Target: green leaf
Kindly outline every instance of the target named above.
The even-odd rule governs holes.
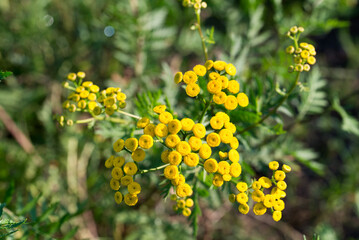
[[[318,158],[318,154],[311,149],[297,149],[292,155],[301,163],[319,175],[323,176],[324,174],[324,165],[315,161],[314,160]]]
[[[6,71],[5,72],[1,70],[0,71],[0,80],[2,80],[11,75],[12,75],[12,72]]]
[[[342,125],[342,129],[347,132],[353,134],[357,136],[359,136],[359,123],[354,117],[350,116],[340,104],[338,97],[336,97],[333,102],[332,106],[334,110],[335,110],[339,113],[343,120]]]

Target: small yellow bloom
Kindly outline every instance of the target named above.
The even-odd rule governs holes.
[[[204,162],[204,166],[205,170],[209,173],[213,173],[217,172],[218,168],[218,162],[214,159],[210,158],[212,159],[209,159]]]
[[[126,148],[130,151],[132,152],[136,150],[138,146],[138,140],[135,138],[128,138],[127,140],[126,138],[125,144],[124,142]]]
[[[265,207],[269,208],[273,207],[274,201],[275,203],[275,198],[270,194],[266,194],[268,195],[265,195],[263,202],[263,203],[265,206]]]
[[[217,187],[221,187],[223,184],[224,183],[222,175],[218,174],[215,174],[212,181],[212,184]]]
[[[174,151],[170,152],[168,156],[168,160],[171,165],[179,165],[181,163],[182,159],[182,155],[177,151]]]
[[[120,181],[121,181],[121,185],[126,186],[128,186],[131,182],[132,184],[133,180],[132,176],[126,175],[128,176],[123,176]]]
[[[138,199],[137,195],[128,193],[128,194],[125,195],[124,199],[125,203],[129,206],[133,206],[136,205],[137,201],[138,203]]]
[[[223,71],[225,68],[227,64],[223,61],[215,61],[214,64],[214,66],[213,66],[216,70],[221,71]]]
[[[205,64],[204,65],[208,71],[209,70],[213,67],[213,61],[211,60],[207,60]]]
[[[139,119],[137,123],[137,128],[139,128],[143,129],[150,123],[150,119],[146,117],[142,117],[144,118]]]
[[[90,86],[90,90],[92,93],[96,93],[99,92],[100,89],[99,86],[95,85],[91,85],[93,86]]]
[[[285,181],[278,181],[277,184],[277,186],[279,189],[284,191],[287,187],[287,185]]]
[[[231,164],[230,167],[230,175],[233,177],[239,177],[242,171],[241,165],[237,162],[235,162]]]
[[[116,100],[114,97],[109,97],[105,99],[104,100],[104,104],[106,107],[110,107],[115,104]]]
[[[130,183],[127,187],[128,191],[130,194],[134,194],[136,195],[140,193],[141,192],[141,188],[140,184],[136,182],[134,182]]]
[[[231,203],[234,203],[236,199],[236,195],[232,193],[231,195],[230,193],[228,198]]]
[[[226,152],[219,151],[220,160],[223,160],[227,158],[228,157],[228,153]]]
[[[159,105],[155,107],[154,106],[153,111],[158,114],[159,114],[165,111],[166,110],[166,106],[164,105]]]
[[[262,202],[264,199],[264,194],[263,192],[259,190],[254,190],[256,191],[252,192],[252,199],[257,202]]]
[[[138,143],[140,147],[144,149],[148,149],[152,147],[153,145],[153,138],[149,135],[142,135],[139,139]]]
[[[233,134],[230,130],[226,129],[222,129],[219,133],[220,138],[223,143],[228,144],[230,143],[233,138]]]
[[[266,213],[267,209],[263,204],[264,203],[256,203],[253,208],[253,213],[254,211],[255,215],[262,215]]]
[[[119,204],[121,203],[123,199],[123,194],[122,196],[121,192],[116,192],[114,196],[115,200],[116,203]]]
[[[234,65],[230,63],[226,65],[225,68],[226,73],[232,76],[234,76],[236,73],[236,69]]]
[[[162,162],[167,164],[168,162],[169,164],[168,156],[171,151],[169,150],[164,150],[161,154],[161,158]]]
[[[237,149],[239,147],[239,143],[237,138],[235,137],[233,137],[230,142],[230,147],[233,149]]]
[[[247,214],[249,211],[249,206],[246,204],[240,204],[238,208],[239,212],[243,214]]]
[[[252,184],[252,189],[256,190],[260,190],[262,186],[260,182],[258,181],[254,181]]]
[[[136,162],[140,162],[144,160],[146,155],[145,151],[141,149],[137,148],[139,149],[137,149],[133,152],[132,152],[131,156],[134,161]]]
[[[301,58],[306,59],[310,56],[310,55],[309,51],[305,50],[300,53]]]
[[[206,73],[206,67],[202,65],[196,65],[193,69],[193,70],[198,76],[202,76],[203,77]]]
[[[209,134],[208,133],[206,140],[207,144],[211,147],[216,147],[220,145],[221,141],[220,135],[214,132],[213,132]]]
[[[194,201],[190,198],[186,199],[186,205],[185,203],[186,207],[190,207],[189,208],[193,206],[194,205]]]
[[[186,90],[186,94],[191,97],[196,97],[200,92],[200,88],[198,84],[194,83],[191,83],[187,85]]]
[[[85,100],[80,100],[77,105],[80,109],[85,109],[87,104]]]
[[[224,121],[223,118],[222,118],[219,116],[213,116],[210,121],[210,124],[213,129],[217,130],[221,129],[224,125]]]
[[[183,81],[187,84],[193,83],[197,82],[198,78],[198,77],[195,72],[191,71],[187,71],[184,75],[183,77]]]
[[[277,170],[279,167],[279,163],[276,161],[271,161],[269,164],[269,168],[272,170]]]
[[[248,106],[249,102],[248,96],[244,93],[240,93],[237,95],[237,99],[238,103],[241,107],[245,107]]]
[[[144,134],[146,135],[150,135],[151,137],[155,137],[155,129],[156,125],[152,123],[149,123],[144,129]]]
[[[185,217],[189,217],[191,214],[192,213],[190,208],[184,208],[182,212],[182,213]]]
[[[125,164],[123,168],[124,171],[126,175],[131,175],[131,176],[135,175],[138,169],[136,164],[132,162],[129,162]]]
[[[222,175],[223,180],[227,182],[230,181],[231,181],[232,177],[230,174],[226,174]]]
[[[67,77],[67,79],[71,81],[75,81],[77,76],[76,75],[75,73],[69,73]]]
[[[311,56],[307,58],[307,62],[311,65],[314,65],[316,62],[316,58],[312,56]]]
[[[127,97],[126,94],[125,94],[121,92],[119,93],[117,93],[116,99],[121,102],[124,102],[125,101]]]
[[[281,220],[282,216],[282,212],[280,211],[274,211],[272,216],[274,221],[279,222],[277,221]]]
[[[86,74],[83,72],[78,72],[77,75],[77,77],[81,79],[85,78]]]
[[[209,79],[213,80],[217,80],[218,77],[219,79],[221,75],[216,72],[211,72],[209,75]]]
[[[159,116],[159,121],[164,124],[168,124],[169,122],[173,120],[173,117],[171,113],[164,111],[166,112],[162,112]]]
[[[194,125],[194,121],[192,119],[188,118],[185,118],[181,120],[182,130],[187,131],[192,131],[192,129]]]
[[[196,137],[200,138],[204,138],[206,134],[206,129],[204,125],[200,123],[198,123],[193,126],[192,131]]]
[[[191,152],[191,148],[189,144],[185,141],[181,141],[181,142],[177,144],[176,149],[182,156],[186,156],[187,155]]]
[[[286,176],[285,172],[281,170],[277,170],[276,172],[275,170],[274,176],[275,180],[280,181],[284,180]]]
[[[120,182],[116,179],[112,178],[110,182],[110,185],[111,189],[116,190],[117,191],[120,187]]]
[[[125,162],[125,158],[120,156],[116,157],[113,159],[113,166],[116,167],[121,167],[123,166]]]
[[[239,92],[240,88],[240,87],[239,83],[235,80],[232,80],[228,82],[228,88],[227,88],[231,93],[236,94]]]
[[[179,184],[176,189],[176,192],[177,196],[182,197],[187,197],[192,195],[193,191],[191,187],[186,183],[182,184]]]
[[[283,164],[282,169],[285,173],[287,173],[291,172],[291,167],[285,164]]]
[[[207,159],[212,155],[212,151],[210,146],[207,144],[202,144],[199,150],[199,156],[203,159]]]
[[[236,195],[236,201],[241,204],[246,204],[248,201],[248,195],[246,193],[242,192]]]
[[[266,188],[270,188],[272,186],[272,182],[269,178],[265,177],[261,177],[258,181],[259,181],[262,187]]]
[[[164,175],[167,179],[171,180],[175,179],[178,175],[179,174],[178,169],[176,165],[171,165],[167,166],[164,170]]]
[[[217,94],[221,92],[222,86],[222,82],[218,80],[212,80],[208,82],[207,86],[207,90],[212,94]]]
[[[93,101],[94,101],[98,98],[97,97],[95,93],[89,93],[88,98],[88,100]]]
[[[195,153],[192,153],[188,154],[188,155],[184,157],[184,162],[187,166],[192,167],[196,167],[198,165],[199,161],[199,156]]]
[[[114,167],[112,170],[111,174],[112,178],[117,179],[115,180],[120,180],[123,176],[123,172],[121,168],[117,167]]]
[[[213,101],[217,104],[219,105],[224,104],[227,98],[227,97],[226,93],[221,91],[222,92],[220,92],[217,94],[213,95]]]
[[[166,137],[168,134],[168,129],[166,125],[162,123],[159,123],[155,128],[154,133],[155,131],[155,135],[161,138]]]
[[[225,124],[229,122],[230,120],[230,118],[226,113],[222,112],[217,112],[215,115],[215,116],[220,118],[223,119],[224,123]]]
[[[185,177],[181,174],[179,174],[175,179],[171,180],[172,185],[177,186],[181,184],[184,184],[185,182]],[[177,197],[175,194],[176,198],[177,198]]]
[[[229,81],[227,77],[225,76],[221,76],[216,80],[220,80],[222,84],[222,89],[227,89],[228,87]]]
[[[171,148],[175,148],[177,144],[181,141],[180,137],[176,134],[171,134],[167,136],[165,140],[165,143],[167,147]]]
[[[174,77],[174,82],[177,84],[181,82],[183,78],[183,76],[182,72],[177,72]]]
[[[167,128],[168,126],[168,129],[169,133],[173,134],[177,134],[182,128],[182,125],[180,121],[176,119],[173,120],[169,122]]]
[[[185,200],[181,199],[182,200],[178,200],[177,203],[177,207],[181,209],[183,209],[184,208],[186,204]]]
[[[223,175],[225,174],[229,174],[230,172],[230,164],[226,161],[220,161],[218,164],[218,168],[217,172]]]
[[[238,182],[236,186],[236,188],[239,190],[237,191],[244,192],[248,190],[248,187],[247,183],[243,182]]]
[[[276,200],[273,204],[274,209],[277,211],[283,211],[285,207],[285,204],[283,200]]]
[[[113,144],[113,148],[115,152],[119,152],[122,151],[125,145],[125,141],[123,139],[119,139]]]
[[[231,95],[228,95],[225,103],[224,104],[225,108],[228,110],[233,110],[237,108],[238,104],[238,102],[235,96]]]
[[[93,110],[94,115],[98,116],[99,115],[102,113],[102,109],[98,106],[96,106]]]
[[[201,139],[194,136],[192,136],[188,141],[188,142],[190,146],[192,151],[198,151],[200,148],[202,144],[202,140]]]

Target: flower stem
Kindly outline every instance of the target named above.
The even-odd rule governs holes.
[[[162,165],[158,167],[148,169],[142,170],[138,173],[142,174],[155,171],[162,169],[168,166],[169,165],[171,164],[165,164],[163,165]]]
[[[116,111],[119,112],[121,114],[123,114],[136,119],[140,119],[142,118],[136,115],[132,114],[119,110]]]
[[[207,102],[203,111],[201,114],[201,115],[198,122],[201,123],[202,123],[204,116],[207,111],[209,107],[212,102],[212,100]]]
[[[268,114],[263,117],[257,122],[240,131],[239,130],[239,134],[241,134],[256,127],[258,125],[265,121],[268,117],[275,113],[280,106],[284,103],[295,88],[297,85],[299,80],[300,74],[300,72],[298,72],[295,80],[293,84],[289,90],[283,97],[279,102]]]
[[[198,32],[200,36],[202,43],[202,47],[204,54],[206,62],[208,59],[208,52],[205,42],[205,37],[203,35],[201,27],[200,14],[200,9],[196,9],[198,10],[195,10],[195,12],[197,20],[197,26]]]

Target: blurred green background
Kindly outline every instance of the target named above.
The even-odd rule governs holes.
[[[195,21],[193,10],[183,8],[180,1],[172,0],[141,1],[137,0],[71,0],[0,0],[0,69],[13,72],[12,76],[0,81],[0,203],[6,203],[2,217],[20,223],[26,217],[27,223],[20,226],[19,231],[7,237],[12,239],[191,239],[191,229],[185,218],[174,214],[169,200],[163,202],[158,186],[160,177],[148,176],[147,184],[142,185],[140,204],[133,208],[115,204],[112,191],[109,186],[110,172],[104,168],[104,162],[111,153],[112,141],[126,135],[129,127],[100,122],[94,129],[80,126],[60,128],[53,116],[62,112],[61,103],[66,93],[60,85],[69,72],[85,71],[88,79],[101,86],[119,86],[128,96],[127,111],[143,115],[147,109],[141,109],[134,103],[137,96],[152,90],[160,101],[166,96],[179,114],[185,114],[188,102],[182,101],[183,93],[172,81],[175,71],[184,71],[203,61],[200,38],[190,27]],[[284,89],[292,76],[286,72],[288,61],[284,50],[290,43],[284,34],[293,25],[303,26],[305,30],[303,38],[317,46],[317,64],[303,82],[311,90],[298,94],[300,100],[290,99],[298,111],[286,111],[286,107],[280,109],[285,123],[283,127],[287,134],[270,136],[267,129],[258,130],[249,141],[244,135],[241,144],[248,143],[241,153],[242,158],[251,166],[249,176],[267,175],[266,164],[272,160],[290,162],[294,170],[288,177],[286,205],[281,223],[274,223],[269,215],[264,216],[242,215],[228,203],[226,194],[211,193],[206,200],[201,200],[202,214],[199,221],[199,239],[302,239],[305,234],[309,240],[316,233],[323,239],[359,239],[359,140],[359,102],[359,9],[357,0],[309,0],[301,1],[261,0],[231,1],[211,0],[202,14],[204,29],[214,28],[215,44],[210,46],[210,58],[232,62],[236,67],[242,87],[255,98],[256,82],[274,78]],[[159,159],[159,150],[155,149],[150,160]],[[0,234],[7,232],[0,228]]]

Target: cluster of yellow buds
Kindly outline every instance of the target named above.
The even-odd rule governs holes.
[[[239,93],[240,89],[240,84],[233,78],[236,73],[236,69],[233,64],[222,61],[215,61],[209,60],[203,65],[197,65],[190,71],[185,72],[184,74],[181,72],[177,72],[174,78],[175,83],[178,84],[183,81],[186,85],[186,92],[189,97],[197,97],[201,92],[200,86],[203,81],[207,87],[202,90],[204,95],[208,92],[212,97],[212,101],[219,105],[223,105],[228,110],[235,110],[238,106],[245,107],[250,103],[247,96],[244,92]],[[232,94],[237,94],[236,96]]]
[[[262,177],[257,180],[253,181],[249,187],[246,182],[237,182],[236,189],[240,192],[237,194],[230,194],[229,199],[232,203],[236,202],[239,203],[238,210],[243,214],[247,214],[249,211],[249,207],[248,202],[249,198],[248,195],[250,194],[253,201],[256,202],[253,207],[253,212],[257,215],[262,215],[266,213],[267,209],[271,209],[272,216],[274,221],[279,221],[282,217],[282,212],[285,208],[285,204],[282,199],[286,197],[285,191],[287,187],[287,185],[285,181],[286,173],[290,173],[291,169],[288,165],[283,164],[282,170],[278,170],[279,168],[279,164],[276,160],[269,163],[269,168],[274,171],[271,179],[266,177]],[[269,193],[264,193],[267,191]]]
[[[81,112],[88,112],[95,116],[105,113],[108,115],[112,115],[115,111],[121,108],[125,108],[126,104],[126,95],[122,93],[120,88],[111,87],[101,90],[99,86],[94,84],[92,81],[83,81],[86,76],[84,72],[78,72],[77,74],[73,73],[68,74],[67,79],[63,83],[63,87],[68,89],[72,91],[62,105],[64,109],[66,109],[70,112],[80,111]],[[64,117],[60,115],[59,121],[62,126]]]
[[[184,216],[188,217],[191,215],[192,211],[191,212],[191,207],[193,207],[194,203],[193,199],[189,198],[183,199],[179,199],[178,200],[177,195],[174,194],[170,196],[172,201],[176,201],[176,203],[173,207],[173,210],[177,212],[181,212]]]
[[[295,64],[294,67],[292,64],[289,68],[290,73],[291,72],[295,71],[297,72],[308,71],[310,70],[310,66],[315,64],[316,62],[316,57],[315,59],[316,52],[315,47],[311,44],[309,44],[304,42],[298,43],[300,34],[304,31],[304,27],[299,27],[293,26],[290,30],[286,35],[294,41],[294,46],[289,46],[286,48],[286,52],[293,55],[293,59]]]
[[[186,7],[192,7],[197,10],[202,9],[200,8],[205,8],[207,7],[207,3],[201,0],[183,0],[182,3],[183,6]]]

